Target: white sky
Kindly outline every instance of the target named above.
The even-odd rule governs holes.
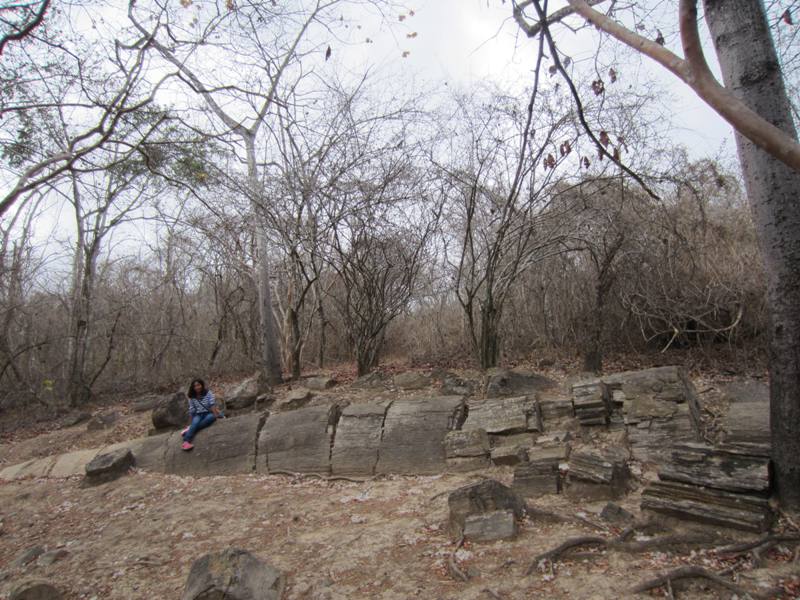
[[[402,71],[433,83],[446,81],[451,86],[465,86],[487,80],[493,80],[509,91],[531,83],[537,43],[523,36],[512,18],[510,1],[497,0],[429,0],[416,2],[410,7],[415,12],[401,23],[408,31],[393,26],[393,31],[365,32],[375,43],[346,50],[347,60],[352,56],[380,66],[392,65],[402,61]],[[636,72],[636,65],[619,65],[620,81],[637,85],[636,80],[653,79],[662,85],[672,100],[667,102],[668,111],[674,115],[672,141],[686,146],[694,158],[717,155],[721,147],[731,156],[736,152],[731,128],[725,121],[698,99],[688,87],[661,67],[644,59],[641,72]],[[592,55],[592,46],[586,37],[577,37],[565,29],[554,27],[560,50],[573,53],[573,59]],[[716,71],[716,61],[711,44],[706,43],[707,60]],[[620,43],[608,39],[607,46],[616,45],[622,50]],[[405,34],[417,32],[417,38],[407,39]],[[406,58],[399,59],[403,50],[410,51]]]

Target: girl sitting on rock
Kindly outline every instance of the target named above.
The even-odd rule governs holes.
[[[206,386],[202,379],[195,379],[190,385],[188,393],[189,401],[189,410],[191,421],[190,425],[182,431],[183,442],[182,449],[188,451],[194,447],[192,441],[198,431],[213,424],[217,418],[224,417],[216,404],[214,395]]]

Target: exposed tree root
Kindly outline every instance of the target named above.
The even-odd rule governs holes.
[[[765,546],[771,547],[777,544],[782,543],[800,542],[800,533],[793,533],[791,534],[767,534],[757,539],[742,543],[716,548],[715,551],[718,555],[729,556],[737,556],[755,550],[763,551]]]
[[[529,576],[542,561],[556,561],[565,553],[571,549],[586,546],[596,546],[615,551],[629,553],[639,553],[660,550],[660,551],[682,546],[692,546],[715,545],[719,540],[704,534],[669,535],[642,541],[626,541],[632,532],[625,530],[617,539],[609,539],[597,536],[580,536],[569,539],[552,549],[535,557],[526,570],[524,575]]]
[[[451,577],[455,580],[465,582],[469,580],[469,576],[457,566],[455,558],[456,554],[463,544],[464,541],[463,534],[458,541],[455,548],[448,558],[448,571]]]
[[[299,473],[290,471],[278,470],[270,470],[267,475],[283,475],[298,478],[315,478],[329,482],[342,481],[357,483],[364,483],[376,480],[379,477],[375,476],[368,478],[353,478],[345,476],[329,476],[317,473]]]
[[[670,593],[672,589],[672,582],[682,579],[697,578],[705,579],[713,582],[729,590],[742,598],[765,599],[771,597],[771,592],[766,594],[750,591],[722,577],[717,574],[699,566],[682,566],[661,575],[653,579],[644,582],[632,588],[631,593],[641,593],[653,589],[666,586]]]

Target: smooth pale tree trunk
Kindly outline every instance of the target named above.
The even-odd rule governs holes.
[[[264,231],[260,229],[257,235],[257,248],[258,254],[256,267],[257,271],[258,299],[260,324],[261,366],[260,376],[266,384],[271,385],[279,384],[282,380],[282,375],[277,328],[272,308],[271,288],[267,249],[267,240]]]
[[[736,143],[766,271],[770,317],[770,409],[773,463],[778,495],[783,506],[793,510],[800,509],[800,174],[755,146],[752,142],[737,134]],[[705,13],[722,70],[725,85],[747,105],[779,128],[797,138],[787,94],[763,7],[759,0],[705,0]]]

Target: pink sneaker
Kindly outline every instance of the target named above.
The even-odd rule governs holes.
[[[192,450],[194,446],[193,445],[192,443],[184,441],[181,446],[183,450],[187,451]]]

